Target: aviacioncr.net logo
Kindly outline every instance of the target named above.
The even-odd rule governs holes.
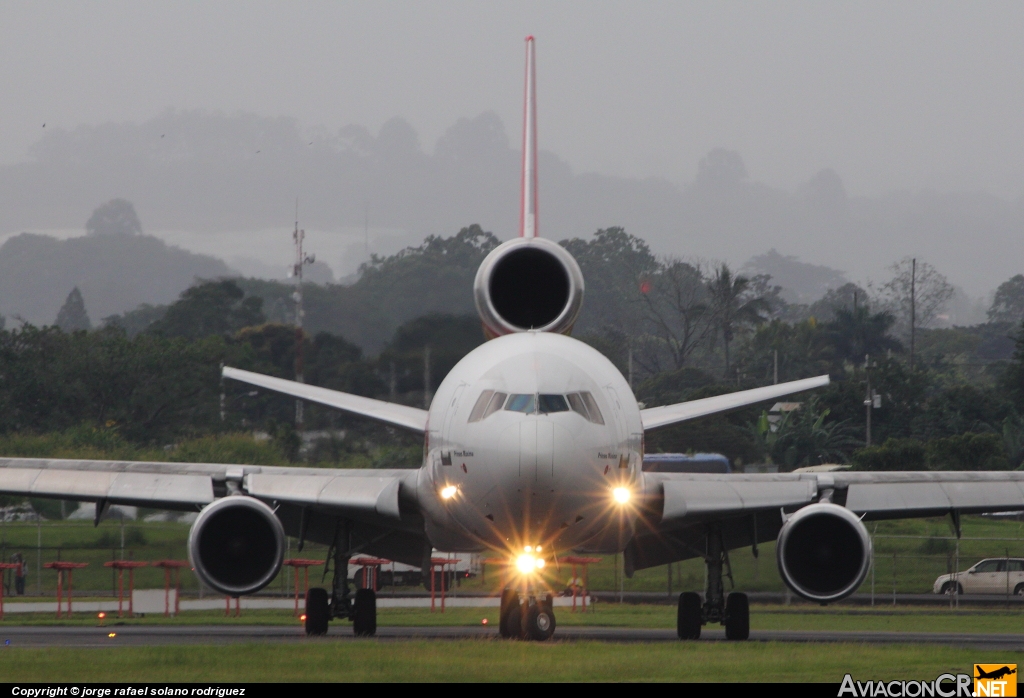
[[[972,676],[968,674],[953,674],[945,673],[930,681],[913,680],[871,681],[857,681],[849,674],[845,674],[837,697],[850,696],[856,698],[875,698],[879,697],[898,698],[971,698],[975,695],[972,686]]]

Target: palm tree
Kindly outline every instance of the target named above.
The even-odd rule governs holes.
[[[852,309],[846,308],[836,308],[834,320],[825,326],[825,330],[839,360],[848,360],[855,363],[862,360],[867,354],[880,355],[889,350],[901,351],[902,347],[899,341],[887,334],[895,322],[895,318],[892,313],[884,311],[872,315],[867,307],[863,305]]]
[[[715,322],[722,335],[725,359],[725,375],[728,379],[730,372],[730,359],[729,348],[737,329],[744,325],[759,324],[765,321],[765,314],[771,309],[765,299],[760,297],[750,297],[750,280],[743,276],[734,276],[726,264],[722,264],[715,272],[714,276],[708,283],[708,289],[714,314]]]

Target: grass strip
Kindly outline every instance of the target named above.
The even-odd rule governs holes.
[[[787,607],[756,605],[751,610],[751,626],[753,630],[872,631],[995,633],[1024,633],[1024,612],[1018,609],[954,610],[943,608],[909,609],[883,609]],[[573,613],[563,608],[555,609],[558,626],[675,628],[676,607],[666,605],[640,604],[599,604],[594,611]],[[145,617],[117,619],[115,613],[109,613],[104,625],[114,628],[126,625],[255,625],[300,626],[300,621],[285,610],[245,610],[240,617],[226,617],[222,610],[212,611],[189,611],[172,618],[151,614]],[[432,613],[422,608],[379,608],[378,626],[480,626],[485,618],[493,628],[498,622],[498,608],[449,608],[443,613]],[[0,636],[5,626],[98,626],[95,613],[77,613],[72,620],[56,620],[51,612],[27,614],[8,614],[0,626]]]
[[[599,681],[793,682],[812,681],[839,682],[847,671],[859,680],[932,679],[942,672],[968,673],[975,661],[1024,662],[1022,653],[982,651],[940,646],[776,643],[637,643],[565,642],[537,643],[483,640],[430,641],[352,641],[312,640],[293,643],[216,646],[176,646],[88,649],[62,648],[28,649],[12,648],[0,651],[0,682],[74,682],[99,681],[157,683],[175,681],[331,681],[549,681],[572,682]]]

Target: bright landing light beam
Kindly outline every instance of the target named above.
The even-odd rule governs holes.
[[[544,567],[545,563],[544,559],[535,556],[529,553],[525,553],[518,556],[515,563],[519,572],[524,575],[532,574]]]

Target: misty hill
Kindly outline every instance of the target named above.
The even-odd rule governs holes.
[[[800,261],[796,256],[785,256],[779,253],[773,248],[766,253],[752,257],[744,266],[741,271],[747,275],[766,274],[772,276],[772,283],[782,287],[782,297],[789,303],[809,304],[821,298],[829,290],[838,289],[849,281],[843,272],[823,265],[816,265]]]
[[[60,308],[75,287],[80,289],[88,313],[94,321],[134,308],[141,303],[158,304],[171,302],[198,278],[210,279],[233,274],[221,260],[169,246],[157,238],[141,235],[96,235],[61,240],[48,236],[24,233],[10,238],[0,247],[0,313],[10,318],[17,316],[37,325],[54,323]]]
[[[0,167],[0,235],[18,230],[78,227],[96,202],[120,195],[134,202],[150,230],[233,231],[291,226],[296,194],[302,199],[302,220],[308,229],[362,228],[368,211],[372,226],[398,231],[404,244],[415,245],[427,234],[447,235],[475,221],[504,239],[514,234],[518,219],[520,156],[501,121],[492,112],[458,121],[428,150],[408,122],[392,118],[375,135],[360,125],[310,136],[293,119],[169,110],[145,123],[118,123],[50,131],[32,148],[31,161]],[[905,254],[924,258],[974,295],[992,290],[994,282],[1024,271],[1024,200],[1010,201],[980,193],[894,192],[876,197],[850,197],[838,173],[824,168],[794,192],[752,181],[739,154],[719,147],[696,164],[694,180],[681,186],[662,179],[633,179],[576,172],[550,150],[540,152],[540,231],[553,240],[588,236],[600,227],[619,226],[647,240],[658,253],[723,259],[738,264],[768,249],[843,271],[862,281]]]

